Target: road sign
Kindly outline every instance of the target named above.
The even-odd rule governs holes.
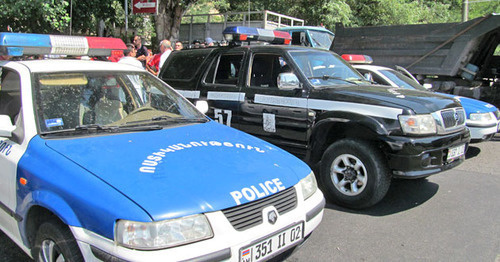
[[[144,14],[157,14],[157,5],[159,0],[132,0],[132,13],[135,14],[139,14],[143,13]]]

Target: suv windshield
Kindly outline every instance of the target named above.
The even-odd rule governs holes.
[[[162,82],[149,74],[140,72],[88,72],[38,73],[34,75],[35,83],[35,99],[38,125],[42,134],[53,133],[69,133],[64,131],[100,130],[108,130],[112,126],[114,131],[135,127],[134,131],[141,127],[154,125],[158,129],[166,123],[181,122],[206,121],[205,117],[186,100]]]
[[[366,81],[360,73],[353,69],[350,65],[337,55],[328,51],[313,51],[310,50],[306,51],[289,51],[290,55],[303,73],[312,85],[320,87],[343,84],[342,85],[348,84],[355,85],[361,82]]]
[[[314,43],[316,48],[318,48],[322,49],[329,50],[334,38],[334,36],[333,35],[326,32],[319,31],[309,30],[309,33],[311,38]]]

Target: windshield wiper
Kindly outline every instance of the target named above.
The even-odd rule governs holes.
[[[208,121],[207,119],[203,118],[178,118],[166,116],[159,116],[151,118],[151,121],[163,121],[179,123],[185,122],[194,123],[203,123]]]
[[[87,125],[80,125],[75,127],[74,130],[77,131],[93,131],[97,132],[98,131],[115,132],[119,130],[121,128],[117,126],[105,126],[97,124],[89,124]]]
[[[326,75],[322,75],[324,76],[318,76],[308,77],[308,79],[315,79],[328,80],[332,79],[335,80],[339,80],[356,85],[360,85],[357,82],[338,77]],[[359,80],[361,80],[360,78]]]

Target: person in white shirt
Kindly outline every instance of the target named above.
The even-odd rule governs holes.
[[[161,46],[163,46],[164,50],[162,54],[161,55],[159,63],[159,69],[161,69],[163,64],[166,60],[172,51],[172,48],[171,43],[169,40],[165,40],[161,42]]]
[[[127,44],[127,48],[128,49],[124,50],[124,57],[121,58],[118,62],[118,63],[122,63],[127,64],[141,68],[143,68],[142,64],[136,57],[136,50],[134,45],[132,44]]]

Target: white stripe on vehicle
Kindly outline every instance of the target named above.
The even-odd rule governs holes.
[[[215,100],[232,101],[236,101],[240,102],[244,101],[245,95],[245,93],[233,92],[208,92],[207,97],[208,100]]]
[[[402,114],[403,110],[402,109],[383,106],[371,105],[357,103],[333,101],[316,99],[298,98],[263,95],[255,95],[255,103],[271,105],[288,106],[293,107],[314,109],[318,110],[339,111],[355,112],[355,113],[383,118],[398,119],[398,115]]]
[[[191,99],[199,99],[200,97],[200,91],[196,91],[182,90],[177,90],[178,94],[179,93],[186,98]]]

